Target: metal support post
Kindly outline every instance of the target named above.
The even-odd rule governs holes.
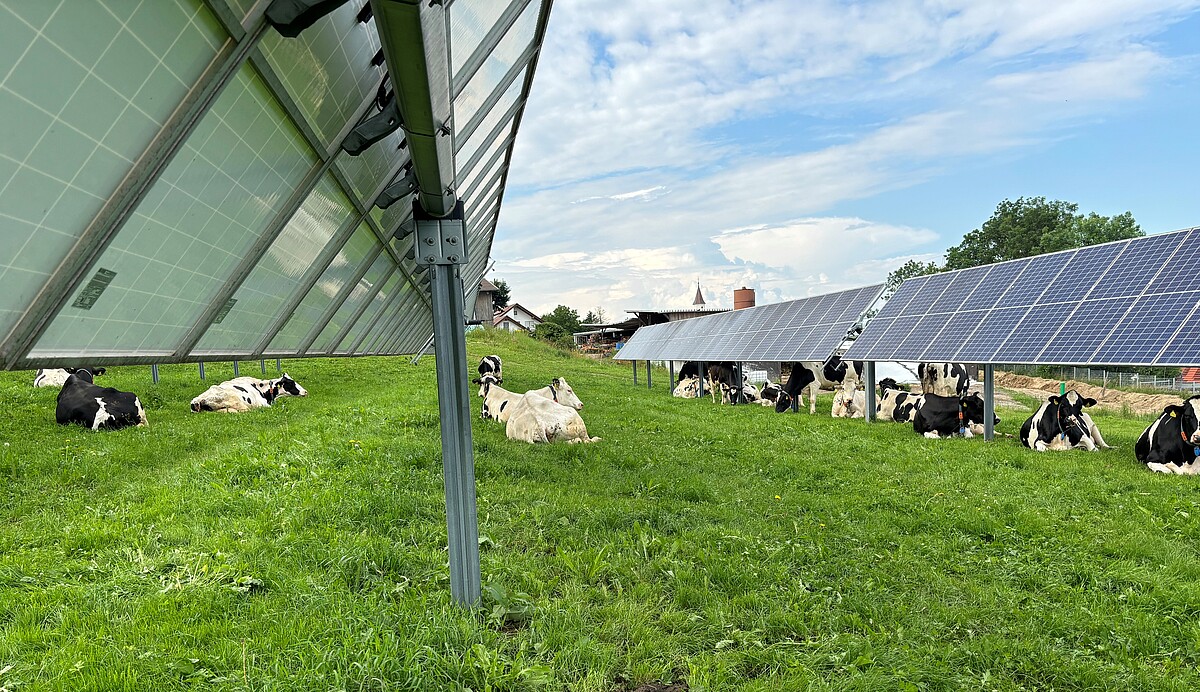
[[[481,580],[478,538],[478,525],[468,382],[463,285],[458,265],[467,263],[462,203],[458,203],[451,215],[441,219],[431,217],[415,201],[414,216],[416,223],[418,263],[430,265],[435,358],[446,500],[450,577],[452,597],[462,607],[477,607],[481,601]]]
[[[205,380],[205,366],[203,360],[198,363],[199,376],[201,380]]]
[[[864,367],[865,391],[865,405],[864,418],[866,422],[871,422],[875,420],[876,404],[875,361],[864,361]]]
[[[647,385],[648,389],[652,389],[652,373],[651,371],[652,367],[652,363],[649,359],[646,362],[646,375]]]
[[[732,399],[732,404],[736,405],[740,403],[745,403],[743,390],[744,384],[742,364],[739,362],[734,364],[735,378],[737,389]]]
[[[995,418],[994,414],[995,410],[994,401],[994,365],[985,363],[984,368],[983,396],[984,394],[984,437],[988,442],[994,438],[994,422]]]
[[[151,371],[152,379],[155,384],[159,384],[159,370],[157,364],[151,364]]]
[[[697,362],[698,368],[698,398],[703,398],[705,395],[705,381],[706,367],[704,362]]]
[[[668,361],[669,367],[669,374],[670,380],[669,387],[673,392],[676,382],[675,377],[675,373],[674,360]]]
[[[266,376],[266,370],[265,359],[260,359],[260,365],[261,373]]]
[[[276,367],[277,373],[281,373],[282,371],[281,363],[281,359],[277,358],[275,362],[276,363]]]
[[[638,368],[637,361],[632,361],[633,383],[636,386],[638,383]]]
[[[240,376],[239,369],[239,364],[236,358],[233,362],[233,369],[235,378]]]

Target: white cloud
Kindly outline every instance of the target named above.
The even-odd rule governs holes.
[[[582,0],[556,3],[515,152],[495,247],[498,275],[510,281],[519,300],[540,304],[597,304],[610,310],[637,305],[689,305],[697,277],[719,297],[754,281],[762,302],[877,281],[909,257],[937,257],[968,228],[944,234],[876,219],[829,217],[832,208],[936,179],[962,165],[1015,154],[1070,136],[1081,124],[1090,126],[1145,95],[1182,67],[1151,40],[1200,6],[1200,0],[1011,0],[891,0],[861,3],[697,0],[693,2]]]

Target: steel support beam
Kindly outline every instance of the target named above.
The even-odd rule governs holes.
[[[652,361],[648,360],[646,362],[646,372],[647,388],[652,390]]]
[[[876,374],[874,361],[864,361],[865,407],[864,418],[866,422],[871,422],[875,420],[876,405]]]
[[[335,353],[338,347],[368,308],[381,290],[397,271],[398,267],[392,266],[386,271],[384,276],[377,280],[359,307],[355,309],[354,313],[331,342],[329,347],[325,352],[327,356]]]
[[[0,368],[10,367],[25,357],[44,333],[63,306],[76,291],[124,225],[174,158],[200,121],[240,69],[265,31],[267,26],[262,13],[266,6],[255,10],[247,21],[248,30],[241,36],[228,39],[125,176],[119,185],[45,282],[25,313],[0,344]]]
[[[994,437],[995,432],[994,427],[995,414],[994,395],[994,365],[985,363],[984,368],[983,388],[984,408],[984,437],[986,441],[991,441]]]

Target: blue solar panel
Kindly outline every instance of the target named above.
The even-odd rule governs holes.
[[[896,293],[897,304],[887,303],[845,354],[846,358],[870,360],[917,360],[999,363],[1146,365],[1200,365],[1200,228],[1055,253],[943,274],[939,284],[932,276],[907,280]],[[927,316],[914,322],[915,315]]]
[[[1035,359],[1029,359],[1023,362],[1054,364],[1087,364],[1092,363],[1091,357],[1120,321],[1134,301],[1134,298],[1116,298],[1097,301],[1085,301],[1080,304],[1071,319],[1071,323],[1055,335]]]
[[[1097,284],[1094,290],[1089,294],[1089,298],[1096,299],[1123,296],[1137,296],[1144,293],[1149,283],[1170,260],[1173,254],[1179,249],[1181,238],[1180,233],[1169,233],[1148,237],[1125,245],[1125,249],[1118,257],[1113,267]]]
[[[1099,362],[1152,362],[1195,308],[1200,300],[1200,292],[1191,292],[1144,296],[1139,298],[1092,358]]]
[[[1108,271],[1116,257],[1126,246],[1120,243],[1088,247],[1078,250],[1065,267],[1057,280],[1050,286],[1047,298],[1063,302],[1083,299],[1096,284],[1098,279]]]
[[[1012,331],[1028,311],[1028,307],[1017,307],[1015,308],[997,308],[988,312],[980,326],[972,335],[971,340],[957,349],[953,356],[938,360],[961,362],[991,362],[992,357],[998,349],[999,345]]]
[[[850,329],[879,296],[883,286],[875,285],[858,289],[646,327],[639,329],[614,358],[622,360],[728,360],[774,362],[793,360],[826,360],[839,346]]]
[[[1044,255],[1033,258],[1027,262],[1025,268],[1015,280],[1009,290],[1004,293],[994,306],[1000,308],[1034,304],[1051,283],[1059,274],[1073,255],[1074,251]]]

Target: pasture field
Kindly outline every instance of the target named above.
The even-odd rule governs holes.
[[[1114,451],[1036,454],[1014,440],[926,440],[905,426],[830,419],[827,394],[816,416],[670,399],[662,371],[652,392],[632,385],[629,365],[586,360],[512,334],[475,332],[467,344],[474,358],[495,352],[504,358],[506,388],[523,391],[564,375],[580,397],[593,445],[532,446],[508,441],[500,425],[474,419],[485,608],[463,611],[450,603],[433,358],[412,366],[407,358],[290,361],[284,366],[311,394],[279,400],[272,409],[233,415],[190,413],[186,403],[204,388],[193,366],[163,366],[161,384],[151,384],[148,368],[112,368],[100,382],[139,393],[151,426],[101,434],[54,424],[54,391],[32,389],[32,373],[0,373],[0,395],[6,414],[0,445],[0,690],[650,690],[1066,690],[1194,690],[1200,688],[1200,484],[1195,478],[1154,476],[1133,460],[1132,443],[1151,419],[1095,415]],[[1000,409],[1000,432],[1015,433],[1027,414]],[[229,365],[212,364],[208,384],[231,376]]]

